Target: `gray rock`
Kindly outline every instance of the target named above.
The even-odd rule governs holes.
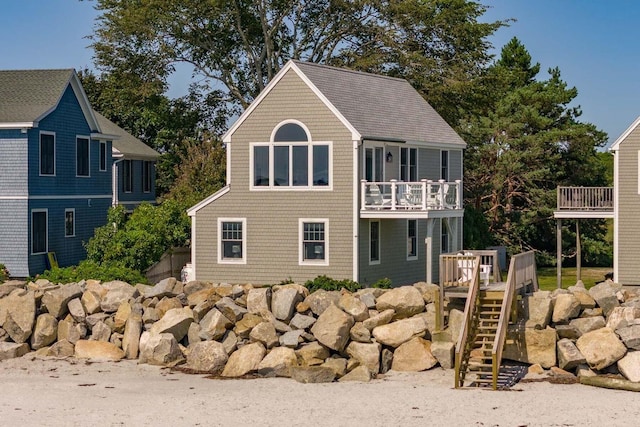
[[[580,365],[586,363],[586,359],[571,340],[567,339],[562,339],[557,342],[558,366],[559,367],[564,370],[572,370],[576,368]]]
[[[54,316],[48,313],[44,313],[38,316],[33,333],[31,337],[31,349],[36,350],[48,346],[56,341],[57,337],[57,329],[58,321]]]
[[[361,366],[365,366],[374,374],[378,373],[380,369],[380,359],[381,345],[378,343],[361,343],[352,341],[346,348],[346,353],[352,358],[357,360]]]
[[[182,309],[183,307],[181,300],[176,297],[163,297],[160,301],[155,304],[155,308],[157,311],[161,319],[170,309]],[[154,301],[158,298],[153,298]]]
[[[591,297],[595,300],[599,307],[602,308],[605,316],[608,316],[609,314],[614,308],[619,306],[619,302],[616,294],[618,290],[615,286],[607,282],[603,282],[589,289],[589,293]]]
[[[507,340],[503,352],[503,358],[531,364],[538,364],[547,369],[556,365],[556,349],[557,335],[554,329],[548,327],[541,330],[529,328],[521,328],[509,329],[507,333]]]
[[[232,353],[237,349],[238,345],[238,339],[234,332],[232,331],[228,331],[224,337],[222,341],[222,343],[228,355]]]
[[[427,326],[423,319],[419,316],[418,316],[407,319],[403,319],[386,325],[379,326],[373,329],[372,333],[376,340],[381,344],[390,346],[395,348],[415,337],[422,337],[427,330]]]
[[[233,322],[236,322],[242,319],[247,312],[246,309],[236,304],[233,299],[228,297],[224,297],[215,304],[215,305],[218,310],[226,317]]]
[[[360,382],[368,382],[374,377],[374,373],[369,370],[366,366],[358,366],[343,376],[337,381],[342,382],[349,382],[353,381]]]
[[[59,342],[64,340],[74,344],[79,340],[85,338],[87,334],[87,330],[85,324],[77,324],[73,322],[72,317],[71,320],[64,319],[59,321],[57,325],[57,338]]]
[[[201,331],[200,332],[200,337],[204,340],[217,340],[223,337],[227,330],[233,326],[232,322],[228,319],[217,309],[211,309],[200,322]]]
[[[106,313],[113,313],[117,311],[121,303],[126,302],[137,297],[139,295],[139,291],[134,287],[124,282],[115,281],[102,285],[106,287],[109,283],[108,291],[100,303],[102,311]]]
[[[636,324],[623,328],[616,330],[616,332],[627,348],[635,350],[640,350],[640,324]]]
[[[564,325],[560,324],[555,326],[555,330],[559,339],[564,339],[564,338],[572,340],[576,340],[582,333],[577,327],[571,324]]]
[[[595,308],[596,304],[595,300],[591,296],[585,288],[574,287],[570,287],[568,290],[577,298],[580,303],[581,309],[590,309]]]
[[[365,328],[363,322],[356,322],[350,331],[350,336],[351,340],[358,342],[365,343],[371,343],[371,333],[369,329]]]
[[[326,383],[333,382],[336,376],[335,372],[331,367],[321,366],[293,366],[290,368],[291,378],[300,383]]]
[[[61,318],[68,310],[68,302],[75,298],[78,298],[82,296],[83,291],[79,283],[72,283],[70,284],[64,285],[57,289],[50,290],[45,292],[42,298],[41,303],[48,313],[57,318]]]
[[[309,306],[311,310],[316,316],[320,316],[332,303],[337,305],[340,298],[340,292],[336,291],[332,291],[318,290],[305,298],[304,302]]]
[[[155,297],[162,298],[166,296],[171,297],[178,295],[173,291],[177,281],[175,278],[171,277],[162,280],[154,286],[146,289],[144,296],[147,298],[153,298]]]
[[[215,289],[211,288],[207,288],[195,292],[188,295],[187,298],[188,305],[191,307],[194,307],[200,304],[202,304],[208,301],[212,305],[216,303],[220,298],[218,298],[215,292]]]
[[[342,295],[338,303],[338,307],[348,314],[352,315],[356,322],[360,322],[365,320],[369,318],[368,307],[358,298],[349,293]]]
[[[270,349],[277,345],[279,342],[278,336],[274,326],[268,322],[261,322],[252,329],[249,335],[251,342],[260,342],[268,349]]]
[[[269,311],[264,311],[260,314],[264,320],[269,322],[273,324],[276,329],[279,333],[285,333],[293,330],[291,326],[275,318],[275,316]]]
[[[145,307],[144,310],[142,318],[144,324],[152,324],[160,320],[160,315],[158,311],[154,308],[152,307]]]
[[[214,303],[209,300],[205,300],[193,307],[194,322],[200,322],[209,311],[214,307]]]
[[[296,329],[307,329],[311,327],[316,321],[316,320],[313,316],[309,316],[298,313],[296,313],[291,320],[289,324],[292,327]]]
[[[640,321],[636,320],[640,318],[640,308],[630,307],[615,307],[611,312],[608,317],[606,325],[609,328],[615,330],[633,325],[637,323],[640,324]]]
[[[394,315],[394,319],[402,319],[411,317],[425,310],[425,302],[420,291],[416,288],[412,286],[404,286],[390,290],[377,298],[376,305],[376,309],[379,311],[383,311],[389,309],[393,309],[395,313]]]
[[[140,337],[142,332],[142,316],[136,313],[131,313],[128,318],[125,325],[122,341],[122,348],[125,354],[125,358],[130,359],[134,359],[138,358]]]
[[[183,285],[183,291],[187,296],[192,294],[203,289],[212,288],[213,286],[212,284],[208,282],[196,281],[191,281]]]
[[[297,366],[297,359],[293,349],[285,347],[276,347],[271,350],[258,365],[258,374],[267,377],[291,377],[290,371],[291,367]]]
[[[108,342],[111,335],[112,331],[106,323],[102,321],[98,321],[92,328],[92,332],[90,340],[97,341],[101,341]]]
[[[537,292],[530,296],[523,297],[524,317],[526,319],[525,326],[526,328],[545,329],[551,320],[553,309],[553,300],[550,298],[548,293]]]
[[[20,357],[26,354],[30,351],[29,345],[26,343],[0,342],[0,361]]]
[[[587,318],[581,318],[573,319],[569,324],[573,326],[578,330],[580,336],[588,332],[599,329],[605,326],[605,321],[603,317],[589,317]]]
[[[565,322],[578,316],[580,313],[581,306],[579,300],[572,294],[561,294],[556,297],[554,305],[552,320],[555,323]]]
[[[415,287],[421,292],[425,304],[435,303],[439,296],[440,289],[438,285],[434,284],[430,284],[425,282],[419,282],[412,285]]]
[[[373,293],[362,293],[358,295],[358,297],[365,305],[368,309],[376,308],[375,307],[376,301]]]
[[[247,295],[247,309],[249,313],[258,314],[264,311],[269,311],[271,307],[271,303],[272,291],[268,286],[264,288],[258,288],[250,289]]]
[[[234,331],[240,339],[248,339],[253,328],[259,324],[264,322],[264,319],[259,315],[248,313],[246,313],[240,321],[235,324]]]
[[[576,345],[585,358],[590,367],[594,369],[601,370],[613,364],[622,358],[625,354],[627,350],[625,346],[611,329],[605,327],[594,331],[589,332],[583,335],[577,340]]]
[[[435,341],[431,343],[430,351],[432,355],[436,358],[442,368],[447,369],[454,369],[454,363],[455,345],[453,342],[445,341]]]
[[[75,345],[67,340],[63,339],[64,340],[59,340],[48,348],[46,354],[49,357],[64,358],[73,357],[75,353]]]
[[[125,332],[124,331],[125,326],[132,312],[132,305],[128,302],[123,302],[120,306],[113,317],[114,322],[113,327],[113,331],[119,333]]]
[[[281,288],[273,293],[271,304],[271,310],[277,320],[289,321],[293,315],[297,303],[303,300],[303,298],[297,290],[293,288]]]
[[[635,351],[633,352],[629,352],[621,359],[617,361],[617,366],[619,370],[629,381],[636,382],[640,382],[640,352]]]
[[[34,326],[36,309],[35,296],[34,292],[30,291],[28,292],[21,289],[13,290],[10,295],[0,300],[0,302],[4,308],[4,323],[0,325],[15,343],[22,343],[27,341],[31,335]]]
[[[231,354],[221,375],[224,377],[239,377],[258,370],[259,365],[266,353],[265,347],[260,343],[251,343],[240,348]]]
[[[185,359],[173,334],[167,333],[153,334],[147,331],[142,333],[139,344],[139,363],[143,364],[160,365],[173,365]]]
[[[417,372],[430,369],[436,365],[438,361],[431,352],[431,342],[417,337],[400,345],[394,352],[394,356],[391,369],[397,371],[406,371]]]
[[[308,366],[321,365],[330,355],[329,350],[324,346],[317,342],[312,342],[304,345],[295,351],[296,356],[300,360],[302,365]]]
[[[388,309],[382,312],[381,312],[376,315],[370,317],[363,322],[364,327],[371,331],[376,327],[390,323],[395,313],[392,309]]]
[[[445,333],[448,337],[447,341],[457,342],[465,321],[463,312],[457,309],[453,309],[449,311],[447,329],[446,327]]]
[[[170,333],[175,337],[176,341],[182,340],[187,334],[189,326],[194,320],[192,311],[189,307],[170,309],[162,318],[151,327],[150,332],[155,334]]]
[[[198,342],[202,341],[200,334],[201,328],[199,324],[195,322],[194,322],[189,325],[189,329],[187,335],[188,345],[190,346]]]
[[[343,358],[332,358],[327,359],[321,366],[323,367],[327,367],[333,370],[335,374],[336,378],[340,378],[347,373],[347,360]]]
[[[583,310],[580,317],[595,317],[604,316],[602,308],[598,307],[594,308],[587,308]]]
[[[287,347],[295,349],[304,341],[302,337],[304,330],[293,330],[280,335],[279,342],[280,346]]]
[[[312,333],[317,340],[328,348],[341,352],[345,347],[349,339],[349,332],[355,323],[353,317],[338,308],[335,304],[331,304],[318,318],[318,319],[311,329]]]
[[[224,367],[228,360],[228,356],[222,343],[215,341],[201,341],[189,346],[189,351],[186,358],[187,362],[187,367],[194,370],[199,371],[218,373],[224,369]]]
[[[75,345],[75,352],[74,356],[79,359],[91,359],[97,361],[114,361],[121,360],[124,356],[124,352],[114,344],[108,342],[100,341],[79,340]]]
[[[86,315],[84,308],[81,302],[80,298],[74,298],[68,302],[67,307],[69,312],[75,321],[79,323],[83,323],[85,321]]]
[[[383,374],[388,372],[391,368],[393,360],[393,353],[391,350],[387,348],[383,348],[381,353],[381,357],[380,372],[381,373]]]

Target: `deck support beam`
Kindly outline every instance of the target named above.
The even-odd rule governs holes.
[[[577,277],[577,281],[581,281],[581,244],[580,231],[579,220],[576,220],[576,265],[577,269],[576,271]]]
[[[557,218],[557,288],[560,289],[562,288],[562,220]]]

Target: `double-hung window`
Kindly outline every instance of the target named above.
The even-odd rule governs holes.
[[[447,181],[449,181],[449,151],[445,150],[441,150],[441,172],[440,179]]]
[[[76,176],[81,177],[89,177],[90,175],[89,158],[90,160],[89,145],[89,139],[84,137],[76,137]]]
[[[309,264],[314,265],[328,265],[328,219],[300,219],[300,255],[299,260],[301,265],[305,265]]]
[[[246,218],[218,218],[218,239],[219,243],[218,252],[218,263],[237,263],[246,264]]]
[[[102,171],[106,171],[107,169],[107,145],[106,141],[100,141],[99,148],[99,170]]]
[[[411,220],[407,220],[407,260],[413,260],[417,259],[417,220],[413,219],[409,219]]]
[[[448,219],[444,218],[441,221],[441,253],[448,253],[450,250],[450,233]]]
[[[152,171],[152,162],[148,161],[144,161],[143,164],[143,176],[142,174],[143,183],[142,181],[143,190],[146,194],[147,193],[151,192],[151,187],[152,181],[151,177]]]
[[[369,232],[370,236],[369,257],[369,264],[380,264],[380,220],[370,220],[369,224],[370,228]]]
[[[132,160],[124,160],[122,163],[122,176],[123,190],[126,194],[132,192],[133,188],[133,181]]]
[[[74,237],[75,235],[75,209],[71,208],[69,209],[65,209],[65,237]]]
[[[51,133],[40,132],[40,175],[55,175],[55,134]]]
[[[48,209],[34,209],[31,213],[31,254],[42,254],[48,252]]]
[[[295,189],[310,188],[317,189],[330,188],[331,182],[331,143],[311,141],[307,131],[298,123],[286,122],[275,130],[271,143],[252,143],[251,160],[251,186],[255,189],[267,188],[278,189]]]
[[[400,180],[406,182],[418,182],[417,171],[417,148],[410,148],[402,147],[400,150]]]

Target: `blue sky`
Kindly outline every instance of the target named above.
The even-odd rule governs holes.
[[[514,36],[520,39],[543,70],[556,66],[560,68],[564,80],[580,92],[575,103],[581,106],[583,112],[582,121],[593,123],[608,134],[611,143],[640,115],[640,56],[635,49],[636,41],[640,39],[640,2],[628,0],[481,0],[491,8],[484,19],[489,20],[513,18],[517,20],[508,27],[500,29],[491,40],[498,55],[501,47]],[[92,1],[62,0],[1,0],[0,29],[0,69],[51,68],[82,68],[92,66],[92,54],[87,37],[92,33],[97,15]],[[186,73],[173,79],[174,94],[187,87],[190,75]]]

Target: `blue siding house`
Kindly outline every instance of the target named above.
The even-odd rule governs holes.
[[[93,236],[94,229],[106,223],[107,208],[127,198],[120,197],[122,174],[120,164],[130,162],[134,164],[140,163],[137,179],[132,166],[132,173],[128,178],[141,193],[131,192],[132,202],[154,201],[154,162],[159,154],[95,112],[91,107],[74,69],[59,70],[36,70],[0,71],[0,263],[5,265],[13,277],[26,277],[40,273],[47,268],[47,253],[55,252],[59,266],[75,265],[86,256],[83,244]]]

